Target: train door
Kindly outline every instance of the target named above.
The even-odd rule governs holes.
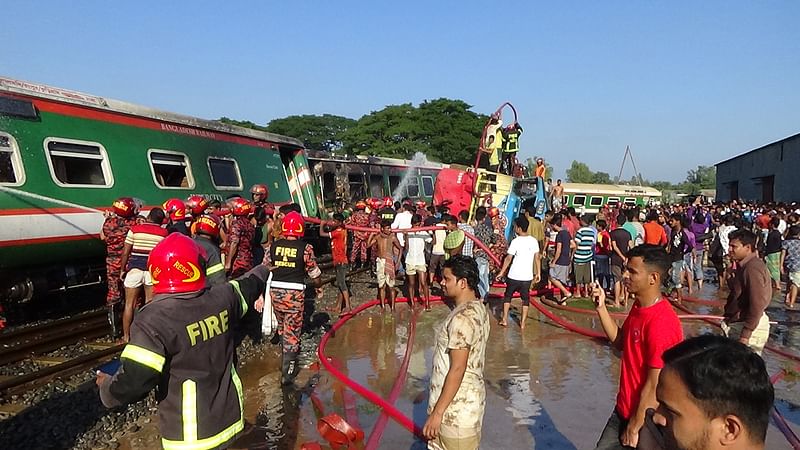
[[[369,182],[369,188],[370,196],[374,198],[382,198],[384,195],[384,178],[383,169],[379,167],[377,168],[374,167],[370,169]]]

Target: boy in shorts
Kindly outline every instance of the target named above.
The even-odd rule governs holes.
[[[378,295],[381,309],[384,309],[386,298],[386,292],[388,289],[389,304],[390,310],[394,312],[394,307],[395,293],[394,289],[395,283],[395,266],[393,258],[393,250],[396,248],[402,251],[402,247],[399,241],[392,231],[391,228],[392,221],[385,219],[381,221],[381,229],[380,233],[370,235],[367,245],[369,247],[375,245],[377,257],[376,260],[376,272],[378,284]]]
[[[504,327],[508,325],[508,320],[511,298],[515,292],[519,292],[522,302],[522,314],[519,327],[524,330],[530,302],[530,295],[531,281],[539,283],[541,264],[538,241],[528,234],[528,218],[519,215],[514,221],[514,230],[516,236],[510,243],[502,268],[497,277],[498,282],[507,272],[508,276],[506,280],[507,285],[503,300],[503,316],[499,324]]]
[[[344,225],[344,216],[340,213],[333,214],[333,220],[324,223],[320,230],[320,236],[330,238],[334,266],[336,274],[336,285],[339,290],[337,297],[337,301],[340,313],[346,312],[350,312],[352,309],[350,301],[349,289],[346,278],[349,268],[347,253],[347,231]],[[325,224],[329,225],[333,228],[329,231],[326,231]]]

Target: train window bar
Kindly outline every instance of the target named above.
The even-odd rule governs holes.
[[[188,156],[184,153],[170,150],[154,149],[148,149],[148,158],[151,171],[155,185],[160,188],[179,189],[184,189],[188,190],[196,188]]]
[[[25,183],[25,174],[18,145],[16,139],[8,133],[0,132],[0,185],[9,186],[19,186]]]
[[[207,161],[210,174],[213,186],[218,190],[231,190],[240,191],[243,187],[240,173],[237,161],[231,158],[214,156],[216,157],[209,157]]]
[[[62,138],[47,138],[44,142],[44,147],[51,176],[56,185],[64,187],[109,188],[113,186],[114,182],[113,175],[106,150],[100,143]]]

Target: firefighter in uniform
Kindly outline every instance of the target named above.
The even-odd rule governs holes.
[[[120,289],[121,281],[120,275],[121,269],[121,262],[125,239],[131,226],[137,222],[138,216],[138,208],[133,198],[123,197],[116,200],[112,205],[112,213],[105,218],[99,237],[106,243],[107,255],[106,261],[107,271],[107,293],[106,304],[108,308],[108,320],[112,330],[112,336],[116,338],[121,334],[121,317],[122,297]]]
[[[162,205],[165,213],[167,214],[169,220],[166,228],[169,233],[178,232],[186,236],[191,236],[189,229],[186,225],[186,205],[182,200],[176,198],[168,200]]]
[[[191,222],[190,229],[191,235],[195,236],[195,228],[197,220],[200,217],[204,214],[209,205],[208,200],[204,196],[198,195],[189,196],[184,204],[191,215]]]
[[[207,288],[220,284],[224,283],[228,280],[225,275],[224,266],[221,259],[221,252],[219,244],[220,219],[213,215],[203,215],[196,218],[193,224],[193,228],[195,233],[194,238],[195,243],[204,250],[204,254],[206,281]]]
[[[354,231],[353,236],[354,236],[352,248],[350,256],[350,262],[356,270],[362,266],[369,266],[367,256],[367,242],[369,233],[362,231]],[[345,224],[361,227],[370,227],[370,217],[366,212],[366,202],[360,201],[355,204],[355,211],[353,215],[346,219]],[[357,258],[360,262],[356,265]]]
[[[235,278],[245,273],[253,267],[252,254],[252,248],[253,238],[255,234],[255,228],[249,217],[253,210],[252,204],[247,200],[243,198],[236,198],[230,201],[231,207],[231,211],[234,217],[232,221],[228,235],[227,252],[225,263],[225,270],[229,273],[231,278]]]
[[[255,208],[265,208],[267,205],[267,201],[269,194],[268,187],[264,184],[254,184],[250,190],[252,201]]]
[[[121,354],[121,367],[113,377],[99,372],[97,378],[101,400],[106,407],[115,407],[139,400],[151,390],[157,387],[159,425],[163,449],[195,450],[224,448],[230,445],[244,428],[242,383],[233,364],[234,346],[232,329],[264,290],[267,269],[261,265],[236,280],[206,290],[201,249],[189,238],[174,232],[155,247],[149,256],[148,267],[152,275],[156,295],[153,301],[142,308],[133,324],[130,340]]]
[[[503,153],[503,164],[504,168],[503,172],[509,175],[513,175],[513,170],[517,160],[517,155],[519,151],[519,138],[523,131],[522,127],[516,122],[502,129],[503,139],[502,147]]]
[[[317,264],[312,246],[302,239],[305,231],[304,220],[299,213],[292,211],[284,216],[281,223],[282,238],[275,240],[266,250],[263,264],[271,269],[272,276],[269,290],[278,324],[278,330],[282,343],[282,384],[291,384],[299,371],[297,358],[300,350],[300,339],[303,323],[305,285],[304,278],[307,273],[315,286],[319,286],[321,272]],[[261,309],[263,303],[259,302],[256,306],[257,311]]]

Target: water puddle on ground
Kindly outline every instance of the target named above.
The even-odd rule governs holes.
[[[487,349],[485,374],[487,397],[481,448],[526,449],[592,449],[612,410],[618,386],[619,358],[609,346],[558,327],[532,309],[526,330],[520,331],[516,317],[506,329],[493,320]],[[281,388],[278,382],[278,356],[272,351],[262,359],[249,362],[241,372],[247,395],[245,413],[249,424],[245,435],[235,443],[234,448],[267,449],[297,449],[304,443],[317,442],[329,448],[316,429],[320,417],[335,413],[365,431],[365,444],[381,414],[381,409],[354,393],[317,364],[305,368],[298,379],[296,388]],[[328,343],[327,356],[345,375],[386,399],[398,376],[405,353],[413,314],[406,305],[400,305],[394,313],[368,309],[345,324]],[[395,407],[420,426],[425,423],[434,328],[450,311],[440,303],[430,312],[417,312],[416,330],[405,380]],[[791,372],[776,384],[776,404],[795,432],[800,434],[800,370],[799,365],[767,351],[765,357],[770,375],[784,369]],[[771,318],[782,323],[774,325],[770,342],[800,355],[800,313],[785,311],[777,296],[769,311]],[[389,419],[377,448],[396,449],[422,449],[426,446],[393,420]],[[600,329],[596,316],[557,312],[581,326]],[[769,426],[767,449],[791,448],[775,426]],[[690,336],[719,330],[705,322],[684,322],[685,335]],[[719,315],[720,308],[686,303],[694,312]],[[701,298],[716,298],[715,286],[706,286],[700,294]]]

